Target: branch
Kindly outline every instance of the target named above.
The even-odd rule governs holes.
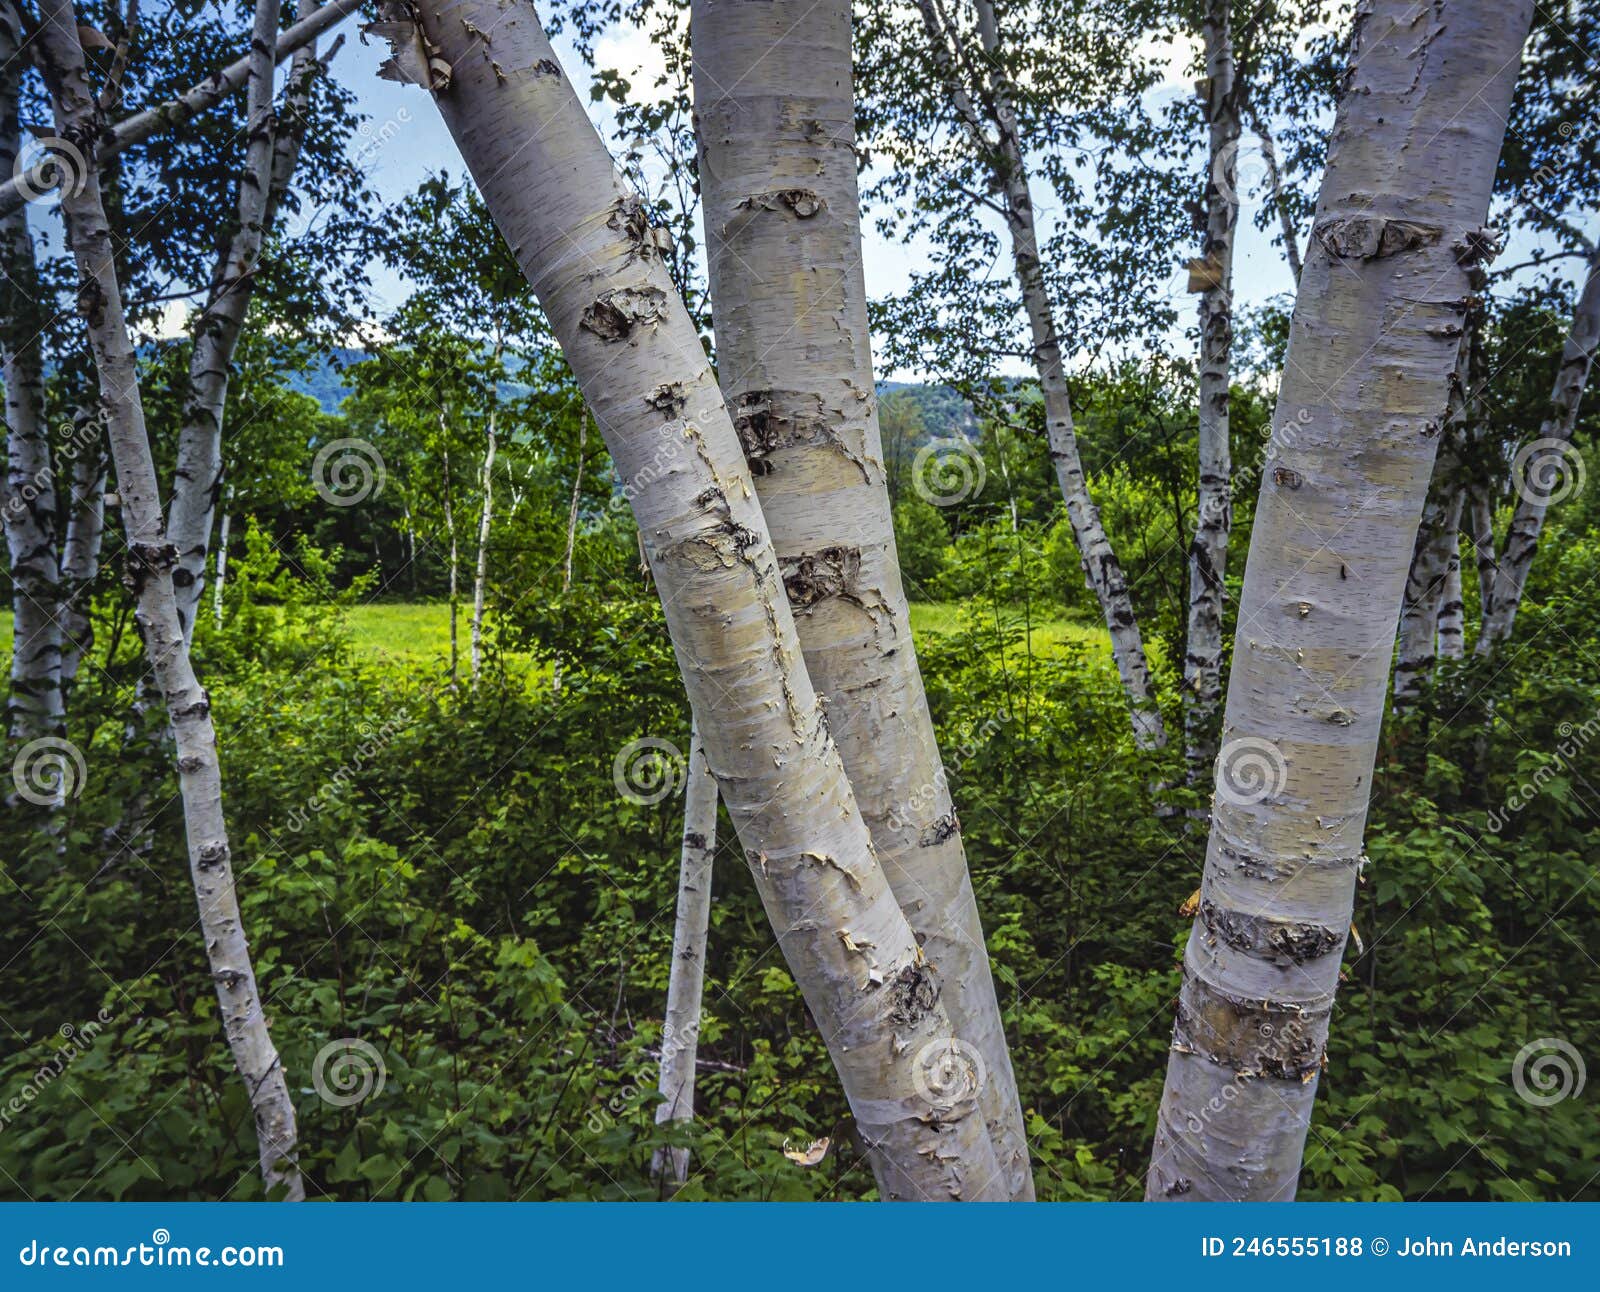
[[[103,136],[95,149],[97,162],[105,160],[139,144],[168,127],[179,125],[220,103],[243,87],[249,77],[250,57],[248,53],[181,95],[122,120]],[[328,4],[279,34],[276,53],[279,62],[359,8],[361,0],[329,0]],[[31,167],[27,172],[0,185],[0,216],[24,206],[28,194],[48,191],[57,164],[53,161]]]

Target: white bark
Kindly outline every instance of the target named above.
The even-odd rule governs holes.
[[[43,296],[25,211],[13,210],[0,217],[0,349],[3,353],[7,442],[7,471],[1,508],[12,587],[13,633],[8,703],[10,735],[21,742],[59,733],[64,721],[61,675],[62,640],[58,614],[60,583],[56,490],[45,410],[41,334],[47,321],[40,303]],[[0,173],[11,173],[20,148],[19,98],[24,64],[18,14],[13,5],[0,6]]]
[[[278,0],[257,0],[253,26],[246,116],[247,148],[237,190],[236,226],[214,267],[208,299],[195,325],[167,535],[180,554],[174,578],[186,635],[192,639],[206,576],[210,542],[223,485],[223,422],[232,365],[252,295],[262,247],[280,194],[288,187],[297,161],[313,79],[320,68],[312,42],[295,52],[285,100],[285,127],[281,133],[272,102],[279,15]]]
[[[1550,411],[1540,428],[1537,446],[1529,445],[1518,471],[1522,484],[1495,579],[1495,594],[1492,612],[1485,614],[1477,650],[1488,655],[1511,634],[1538,544],[1548,504],[1550,485],[1564,478],[1571,466],[1561,460],[1564,454],[1576,452],[1569,446],[1600,336],[1600,237],[1589,256],[1551,395]]]
[[[579,517],[588,428],[588,410],[584,406],[580,411],[580,429],[577,458],[567,522],[563,562],[562,584],[561,588],[563,592],[569,591],[571,586],[576,535]]]
[[[662,1037],[659,1089],[663,1098],[656,1111],[657,1124],[693,1121],[695,1083],[716,840],[717,788],[707,762],[697,723],[692,730],[687,776],[679,883],[666,1008]],[[690,1153],[684,1146],[656,1150],[652,1164],[652,1175],[681,1186],[686,1180]]]
[[[1281,239],[1290,272],[1297,289],[1302,271],[1302,261],[1298,239],[1298,232],[1284,192],[1274,139],[1269,127],[1259,116],[1251,112],[1252,127],[1257,135],[1262,151],[1269,191],[1269,198],[1279,217]]]
[[[487,430],[487,439],[480,480],[481,498],[474,577],[473,604],[469,642],[471,678],[475,685],[481,676],[483,651],[482,642],[488,563],[488,548],[493,516],[493,468],[497,447],[496,413],[491,409]]]
[[[1189,584],[1184,681],[1185,754],[1190,784],[1203,783],[1216,759],[1218,722],[1222,701],[1222,662],[1225,579],[1231,518],[1230,385],[1231,373],[1233,249],[1239,210],[1236,163],[1241,131],[1239,92],[1236,85],[1231,20],[1231,0],[1206,0],[1202,18],[1209,148],[1205,196],[1206,222],[1203,256],[1210,272],[1199,302],[1198,467],[1196,528],[1188,555]]]
[[[178,776],[187,833],[191,874],[198,899],[201,930],[227,1038],[254,1114],[262,1172],[268,1188],[281,1187],[289,1199],[303,1198],[303,1185],[294,1161],[295,1118],[280,1060],[272,1044],[239,913],[221,797],[221,781],[209,698],[191,670],[171,577],[177,556],[163,534],[161,508],[132,344],[129,340],[95,162],[96,106],[88,88],[72,0],[43,0],[38,41],[52,94],[57,134],[80,149],[87,162],[82,182],[62,193],[62,209],[80,281],[77,299],[94,356],[127,542],[127,579],[137,599],[136,615],[175,738]]]
[[[1478,639],[1474,649],[1475,654],[1486,650],[1482,626],[1492,614],[1498,594],[1496,574],[1498,560],[1494,529],[1493,505],[1488,489],[1480,483],[1472,488],[1468,504],[1470,528],[1469,535],[1474,551],[1474,560],[1478,580],[1480,627]]]
[[[949,88],[956,110],[1004,202],[1015,272],[1030,329],[1035,367],[1043,396],[1049,449],[1088,585],[1095,594],[1110,635],[1113,655],[1130,707],[1135,741],[1142,749],[1163,747],[1166,733],[1154,698],[1145,651],[1124,575],[1087,486],[1077,446],[1066,374],[1054,312],[1044,275],[1025,156],[999,52],[999,35],[992,7],[986,0],[976,0],[982,42],[991,76],[979,95],[969,92],[957,74],[951,48],[953,33],[948,32],[935,0],[917,0],[939,68]]]
[[[223,626],[224,616],[224,596],[230,527],[230,513],[225,508],[221,517],[218,540],[215,557],[215,574],[213,586],[213,616],[215,625],[219,630]]]
[[[862,257],[852,86],[850,9],[847,0],[780,0],[756,6],[733,0],[694,0],[691,13],[699,167],[720,382],[754,476],[811,676],[885,874],[927,957],[940,969],[954,1037],[980,1056],[987,1078],[980,1100],[1013,1197],[1033,1197],[1025,1130],[956,815],[919,672],[894,541],[874,392]]]
[[[1448,470],[1435,472],[1435,485],[1427,501],[1416,537],[1401,606],[1393,686],[1396,708],[1405,708],[1417,699],[1433,675],[1449,570],[1453,554],[1457,573],[1456,604],[1459,613],[1459,530],[1462,496],[1458,483],[1454,479],[1455,455],[1447,448],[1440,452],[1438,465]]]
[[[247,53],[179,96],[138,113],[103,130],[96,147],[101,163],[167,129],[181,125],[203,111],[207,111],[243,88],[249,79],[252,55]],[[362,0],[331,0],[278,35],[277,57],[281,60],[312,41],[360,7]],[[0,215],[23,207],[31,195],[46,191],[52,182],[50,167],[36,165],[23,174],[0,184]]]
[[[692,706],[703,717],[705,752],[788,964],[832,1055],[884,1198],[989,1198],[1006,1196],[985,1127],[970,1093],[930,1103],[925,1066],[952,1034],[939,994],[941,967],[926,961],[882,873],[806,670],[773,547],[731,420],[638,197],[619,175],[526,0],[424,0],[377,27],[396,47],[386,73],[430,84],[439,108],[508,243],[538,296],[629,490]]]
[[[1461,560],[1459,522],[1460,511],[1458,502],[1457,515],[1457,529],[1452,532],[1445,571],[1441,587],[1437,626],[1437,658],[1442,659],[1459,659],[1463,656],[1465,628],[1461,573]]]
[[[1303,272],[1241,598],[1208,855],[1184,975],[1147,1187],[1151,1199],[1289,1199],[1295,1190],[1351,914],[1396,620],[1471,301],[1470,266],[1486,254],[1483,224],[1533,0],[1481,5],[1469,0],[1361,0],[1308,256]]]
[[[61,603],[60,622],[62,638],[61,680],[64,689],[75,683],[82,660],[93,646],[92,599],[94,585],[98,575],[104,528],[104,502],[106,486],[106,468],[103,431],[92,409],[80,409],[74,420],[74,442],[78,451],[73,459],[67,524],[61,551]]]

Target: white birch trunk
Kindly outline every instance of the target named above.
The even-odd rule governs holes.
[[[832,1054],[884,1198],[995,1198],[1006,1194],[972,1088],[929,1087],[928,1073],[948,1051],[951,1024],[939,996],[941,967],[926,961],[885,879],[806,670],[771,540],[731,420],[637,195],[625,186],[526,0],[423,0],[376,27],[396,48],[385,74],[429,83],[440,111],[552,325],[629,490],[692,706],[703,718],[706,756],[790,968]]]
[[[1492,615],[1498,595],[1498,586],[1496,576],[1498,561],[1494,529],[1494,507],[1488,488],[1480,483],[1472,488],[1469,499],[1470,537],[1474,551],[1474,560],[1478,581],[1480,624],[1478,638],[1474,648],[1475,655],[1487,651],[1483,626]]]
[[[295,1160],[295,1116],[279,1057],[271,1040],[239,913],[221,797],[221,779],[209,699],[191,669],[172,584],[176,553],[163,534],[160,500],[138,381],[135,354],[127,333],[110,232],[102,204],[94,154],[99,131],[95,102],[89,92],[72,0],[43,0],[38,41],[52,94],[57,134],[78,148],[87,161],[83,181],[61,196],[67,237],[81,279],[77,298],[94,356],[127,542],[127,579],[137,600],[137,618],[174,735],[191,873],[199,904],[199,922],[226,1035],[253,1110],[264,1182],[296,1201],[305,1195]]]
[[[1504,552],[1497,568],[1493,611],[1485,615],[1477,651],[1487,655],[1510,636],[1534,558],[1553,486],[1558,491],[1573,469],[1563,456],[1576,452],[1569,445],[1600,337],[1600,241],[1598,237],[1588,260],[1551,395],[1550,412],[1540,428],[1538,439],[1518,453],[1520,465],[1512,468],[1519,477],[1518,502],[1509,527]]]
[[[250,77],[252,55],[249,51],[177,97],[126,118],[103,130],[98,146],[99,160],[103,163],[159,133],[178,126],[227,99],[246,85]],[[313,10],[279,35],[276,48],[279,61],[302,48],[359,8],[363,0],[332,0]],[[0,215],[22,208],[32,195],[47,191],[52,183],[51,168],[39,164],[0,184]]]
[[[656,1111],[657,1124],[693,1121],[695,1083],[716,840],[717,786],[708,766],[697,722],[692,731],[686,786],[679,883],[665,1019],[662,1033],[659,1089],[663,1098]],[[657,1149],[652,1162],[652,1176],[680,1185],[686,1181],[690,1154],[686,1146]]]
[[[992,76],[986,92],[978,97],[993,114],[980,118],[976,101],[956,74],[947,33],[935,0],[917,0],[939,65],[973,145],[990,169],[993,182],[1003,196],[1015,272],[1031,334],[1034,361],[1044,402],[1049,450],[1088,586],[1095,594],[1110,635],[1113,655],[1130,707],[1135,741],[1142,748],[1160,748],[1166,741],[1164,725],[1155,702],[1145,651],[1124,575],[1087,486],[1077,446],[1064,360],[1043,269],[1025,157],[999,57],[999,36],[991,4],[977,0],[981,36]]]
[[[219,534],[215,558],[215,574],[213,588],[213,616],[215,625],[220,631],[224,621],[224,595],[230,531],[230,512],[225,509],[222,514],[219,529]]]
[[[65,721],[61,679],[62,641],[59,619],[60,580],[56,489],[45,408],[40,336],[48,322],[39,303],[43,296],[25,210],[17,209],[0,216],[0,349],[3,353],[7,442],[7,471],[0,515],[4,526],[12,588],[13,632],[8,703],[10,735],[19,742],[59,734]],[[11,173],[21,146],[20,91],[24,62],[17,10],[9,3],[0,9],[0,173]]]
[[[1361,0],[1308,256],[1304,266],[1242,592],[1207,861],[1185,968],[1147,1187],[1150,1199],[1288,1199],[1294,1195],[1351,914],[1396,620],[1471,301],[1470,266],[1487,252],[1483,226],[1533,0],[1481,5],[1468,0]]]
[[[1025,1130],[961,838],[919,670],[896,553],[876,410],[862,258],[852,84],[850,7],[847,0],[780,0],[756,6],[733,0],[694,0],[691,12],[699,166],[720,383],[749,461],[811,676],[883,870],[926,955],[941,971],[954,1038],[980,1056],[987,1078],[980,1100],[1013,1197],[1033,1197]]]
[[[580,412],[580,432],[578,444],[578,456],[573,483],[566,530],[561,589],[563,593],[569,591],[571,586],[577,526],[579,517],[588,427],[588,412],[585,406]]]
[[[493,467],[497,449],[495,412],[491,410],[487,431],[487,441],[481,473],[481,502],[474,576],[473,607],[470,628],[470,665],[472,682],[476,684],[481,677],[483,652],[482,643],[488,560],[488,547],[493,517]]]
[[[62,639],[61,680],[64,691],[76,682],[82,659],[93,647],[92,594],[98,576],[103,535],[106,474],[102,427],[92,409],[80,409],[74,419],[77,454],[73,459],[67,524],[61,551],[61,604],[60,623]],[[92,440],[87,437],[86,428],[93,425]]]
[[[1437,656],[1437,638],[1440,631],[1447,578],[1453,553],[1459,575],[1459,525],[1462,495],[1458,486],[1436,469],[1436,484],[1426,503],[1414,545],[1401,606],[1393,687],[1396,707],[1404,708],[1415,702],[1432,677]],[[1453,475],[1454,456],[1447,448],[1439,454],[1439,466],[1448,466]],[[1455,594],[1459,611],[1459,578]]]
[[[1222,662],[1225,579],[1231,518],[1230,384],[1231,373],[1233,248],[1239,210],[1236,161],[1241,133],[1240,106],[1236,84],[1231,22],[1231,0],[1207,0],[1201,21],[1206,71],[1205,89],[1209,147],[1206,191],[1206,225],[1203,253],[1209,286],[1201,293],[1199,307],[1198,456],[1197,521],[1188,556],[1189,585],[1184,680],[1185,754],[1190,784],[1204,783],[1216,758],[1218,722],[1222,703]]]
[[[246,116],[247,146],[237,191],[235,228],[213,270],[210,291],[195,327],[188,373],[188,390],[179,437],[173,490],[166,536],[179,552],[174,581],[186,637],[192,640],[209,560],[209,546],[223,485],[223,422],[232,364],[249,306],[270,210],[277,157],[274,76],[280,10],[278,0],[256,0],[252,33]],[[304,105],[314,61],[309,45],[296,54],[290,89],[291,111]]]
[[[1457,513],[1457,529],[1452,532],[1447,561],[1441,589],[1437,629],[1437,658],[1442,659],[1459,659],[1463,657],[1465,628],[1461,572],[1461,559],[1459,526],[1460,508],[1458,502]]]
[[[1260,143],[1269,191],[1269,198],[1279,217],[1281,238],[1287,263],[1297,289],[1302,271],[1302,260],[1298,240],[1298,232],[1284,192],[1274,139],[1269,126],[1253,111],[1251,115],[1252,126]]]

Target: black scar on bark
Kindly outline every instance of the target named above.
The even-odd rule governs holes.
[[[862,562],[860,549],[836,546],[794,557],[780,557],[780,570],[791,606],[797,609],[809,607],[829,598],[854,596]]]
[[[1207,899],[1201,902],[1200,914],[1207,930],[1227,945],[1249,956],[1285,967],[1304,964],[1323,957],[1344,944],[1342,931],[1312,922],[1286,920],[1222,908]]]
[[[941,988],[932,966],[923,960],[905,965],[889,982],[889,1018],[893,1023],[904,1026],[915,1026],[935,1008],[939,999]]]
[[[605,292],[584,311],[580,319],[580,327],[594,334],[604,342],[625,341],[639,328],[657,324],[665,317],[667,302],[666,294],[652,285],[640,288],[626,287]]]

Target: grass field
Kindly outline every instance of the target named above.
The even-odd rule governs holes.
[[[360,652],[400,659],[422,659],[448,656],[449,646],[449,608],[442,602],[384,602],[351,607],[344,616],[353,643]],[[1106,642],[1104,630],[1063,619],[1048,619],[1033,624],[1033,648],[1042,655],[1066,644],[1092,644]],[[952,603],[914,603],[911,607],[912,632],[919,640],[956,631],[962,607]],[[459,648],[464,659],[469,649],[470,606],[458,607]],[[9,658],[11,643],[11,614],[0,610],[0,657]]]

